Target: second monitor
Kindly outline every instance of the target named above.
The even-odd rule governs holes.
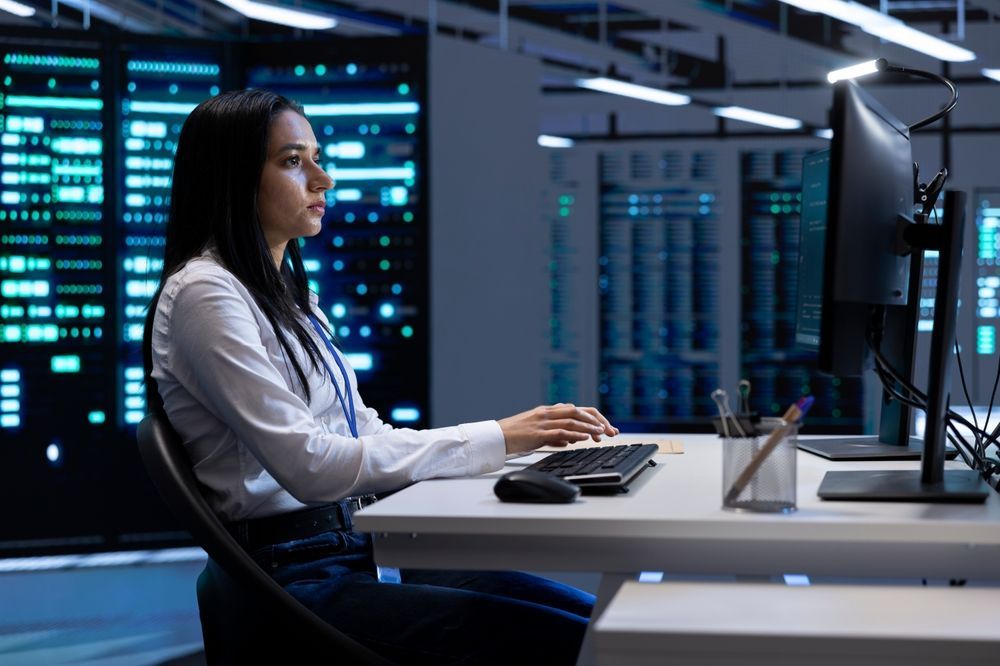
[[[803,167],[796,344],[818,352],[818,369],[837,376],[860,376],[869,363],[867,339],[873,305],[880,306],[885,318],[882,351],[903,375],[912,377],[917,304],[919,297],[921,265],[920,252],[906,258],[896,252],[897,219],[912,216],[915,190],[912,154],[908,127],[852,81],[835,86],[833,116],[834,135],[831,148],[806,156]],[[883,392],[878,437],[834,439],[806,442],[801,447],[820,456],[841,460],[919,459],[923,443],[910,440],[910,409]]]

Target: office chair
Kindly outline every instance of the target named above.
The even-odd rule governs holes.
[[[207,662],[225,664],[262,663],[333,663],[389,665],[388,661],[334,628],[303,605],[262,570],[225,528],[203,497],[180,438],[162,413],[151,413],[139,424],[137,436],[140,455],[148,474],[165,502],[210,557],[197,582],[197,595]]]

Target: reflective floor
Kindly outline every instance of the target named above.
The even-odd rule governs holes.
[[[204,565],[204,553],[193,548],[151,553],[116,554],[94,557],[37,558],[0,561],[0,666],[19,666],[68,664],[114,666],[143,666],[150,665],[193,666],[204,663],[195,589],[196,578]]]

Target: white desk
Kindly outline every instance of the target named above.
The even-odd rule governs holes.
[[[606,572],[667,571],[672,573],[764,575],[798,573],[825,576],[1000,579],[1000,494],[993,493],[985,504],[960,505],[905,503],[823,502],[815,494],[824,473],[830,469],[914,469],[918,462],[834,463],[800,451],[798,458],[798,511],[790,514],[751,514],[721,509],[721,446],[715,436],[684,435],[685,454],[656,456],[658,466],[643,473],[626,496],[584,496],[573,504],[540,505],[500,503],[491,490],[499,473],[468,479],[422,481],[359,512],[354,518],[359,529],[375,533],[375,552],[378,562],[391,566],[438,568],[479,568]],[[644,438],[619,436],[620,442],[640,441]],[[536,458],[517,460],[522,466]]]
[[[675,574],[770,575],[796,572],[810,575],[889,578],[961,578],[1000,581],[1000,494],[992,493],[985,504],[961,505],[894,503],[823,502],[815,494],[824,473],[830,469],[915,469],[918,462],[874,462],[834,463],[800,451],[798,458],[798,511],[790,514],[752,514],[721,509],[721,446],[717,437],[706,435],[664,436],[684,440],[684,454],[657,456],[658,466],[643,473],[626,496],[585,496],[571,505],[537,505],[500,503],[491,490],[499,473],[476,478],[420,482],[355,514],[356,528],[374,533],[375,560],[390,567],[604,572],[598,595],[598,615],[623,582],[639,571],[663,571]],[[619,436],[613,443],[640,441],[654,436]],[[520,466],[537,459],[533,457],[516,461]]]
[[[822,585],[798,587],[771,584],[693,583],[672,582],[663,584],[626,583],[594,626],[597,664],[609,666],[717,666],[728,665],[749,666],[934,666],[996,666],[1000,640],[995,627],[996,589],[986,588],[856,585]]]

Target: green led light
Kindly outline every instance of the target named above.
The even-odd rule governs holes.
[[[57,109],[82,110],[100,111],[103,107],[103,102],[99,99],[73,98],[66,97],[20,96],[7,96],[4,101],[7,107],[27,107]]]
[[[298,65],[294,67],[294,72],[296,76],[302,76],[306,73],[306,68],[302,65]]]
[[[103,147],[103,142],[101,138],[78,137],[56,137],[51,144],[52,150],[57,153],[80,155],[96,155],[101,154]]]
[[[403,213],[403,220],[406,222],[412,222],[414,218],[413,212],[408,211]]]
[[[220,70],[218,65],[205,63],[149,61],[132,60],[128,62],[127,67],[128,71],[135,72],[169,74],[180,74],[196,76],[217,76]]]
[[[326,66],[322,64],[317,64],[314,69],[316,76],[324,76],[327,70]]]
[[[977,326],[977,354],[994,354],[996,351],[996,339],[995,326]]]
[[[780,261],[780,253],[777,251],[773,251],[770,258],[771,260],[772,265],[776,265],[781,262]]]
[[[384,259],[379,262],[379,266],[381,270],[386,271],[390,269],[391,265],[390,261],[385,259]]]
[[[410,91],[409,85],[405,83],[401,83],[397,89],[400,95],[407,95]]]
[[[5,64],[39,67],[51,67],[85,69],[99,69],[99,59],[93,58],[83,58],[33,54],[9,53],[4,56]]]
[[[47,83],[49,88],[52,89],[56,88],[57,83],[55,78],[50,78]]]
[[[106,414],[102,411],[97,410],[95,411],[91,411],[88,415],[88,420],[90,424],[99,425],[105,423],[106,419]]]
[[[81,361],[79,355],[64,355],[60,356],[53,356],[51,359],[51,371],[55,373],[76,373],[80,372],[81,366]]]
[[[407,123],[404,128],[404,129],[407,134],[411,134],[415,133],[416,128],[415,124],[411,123]]]
[[[560,208],[559,213],[560,217],[568,217],[570,214],[570,210],[569,208],[564,206]]]
[[[412,327],[408,325],[401,327],[401,333],[403,337],[408,338],[412,337],[414,332]]]
[[[388,247],[390,243],[390,238],[387,236],[381,236],[379,240],[380,245],[383,247]]]

